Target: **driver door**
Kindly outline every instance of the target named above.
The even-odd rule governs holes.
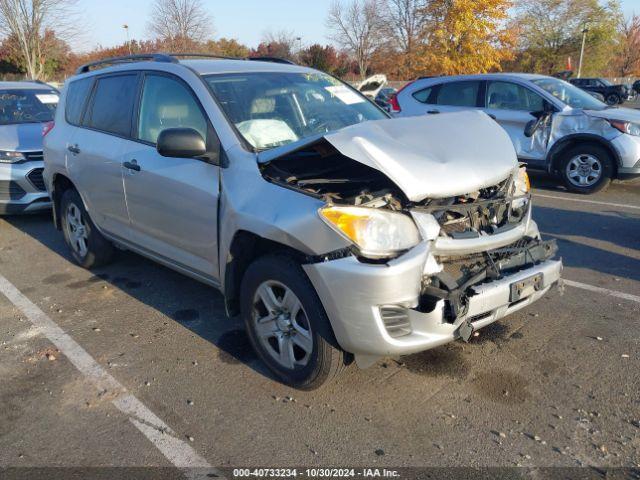
[[[136,244],[177,266],[214,280],[218,280],[217,224],[219,189],[219,167],[202,159],[194,158],[170,158],[161,156],[156,149],[156,141],[161,131],[168,128],[182,127],[195,129],[209,144],[219,148],[217,138],[198,99],[188,85],[175,76],[147,72],[144,77],[136,127],[134,131],[135,141],[129,141],[123,159],[123,174],[125,194],[131,225],[133,239]]]
[[[509,135],[514,145],[519,160],[525,161],[529,164],[543,166],[546,158],[546,148],[549,136],[551,121],[551,116],[541,124],[532,137],[526,137],[524,133],[526,125],[537,118],[532,112],[543,112],[545,105],[545,100],[538,94],[519,84],[505,81],[488,81],[486,91],[486,112],[494,117],[497,122],[502,126]]]

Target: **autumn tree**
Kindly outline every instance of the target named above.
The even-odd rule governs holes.
[[[147,28],[154,37],[169,44],[172,50],[186,51],[192,48],[194,44],[203,42],[213,34],[213,23],[210,15],[205,8],[201,0],[154,0],[151,17]]]
[[[46,80],[51,73],[51,63],[59,54],[61,48],[67,48],[63,40],[68,40],[74,36],[76,25],[75,0],[0,0],[0,30],[9,41],[6,46],[10,49],[10,53],[29,78]]]
[[[243,58],[248,57],[250,52],[249,48],[245,45],[240,43],[235,39],[223,38],[219,38],[221,39],[208,41],[205,46],[205,52],[226,57]]]
[[[361,78],[365,78],[373,55],[385,39],[383,28],[384,22],[382,15],[382,4],[380,0],[348,0],[345,6],[340,0],[335,0],[330,7],[326,23],[330,31],[331,38],[350,53],[358,64],[358,71]]]
[[[504,25],[511,5],[511,0],[483,0],[482,2],[473,0],[430,0],[424,11],[426,16],[424,32],[424,42],[418,52],[416,64],[423,73],[436,74],[480,73],[500,69],[502,62],[511,57],[512,34]]]
[[[619,45],[617,53],[614,60],[614,74],[621,77],[634,76],[640,76],[640,15],[633,14],[630,18],[623,21],[620,26]]]
[[[302,63],[312,68],[320,70],[328,73],[332,73],[340,67],[338,53],[335,48],[329,45],[323,46],[319,44],[313,44],[300,52],[300,59]]]
[[[621,16],[619,2],[612,0],[603,4],[598,0],[520,0],[516,6],[513,24],[518,33],[517,57],[513,68],[529,71],[552,74],[565,69],[567,58],[571,57],[575,66],[579,60],[583,31],[587,28],[584,59],[582,73],[589,75],[601,73],[608,65],[616,48],[617,27],[620,23]]]

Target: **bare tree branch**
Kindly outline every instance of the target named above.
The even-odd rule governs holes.
[[[6,36],[12,36],[16,38],[18,47],[16,53],[23,61],[29,77],[33,79],[44,79],[44,72],[46,55],[45,32],[50,31],[54,32],[58,38],[68,41],[74,36],[77,28],[76,0],[0,0],[0,31]]]
[[[148,25],[149,32],[155,37],[170,44],[175,49],[183,50],[193,43],[203,42],[213,35],[214,31],[212,18],[203,5],[201,0],[154,0],[151,18]]]
[[[384,26],[382,16],[382,6],[380,0],[351,0],[345,7],[339,0],[335,0],[330,8],[326,23],[331,32],[331,38],[341,46],[345,47],[354,57],[358,64],[360,76],[364,79],[372,56],[375,51],[382,43],[384,39]]]

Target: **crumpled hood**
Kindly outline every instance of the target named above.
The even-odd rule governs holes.
[[[43,147],[42,135],[43,123],[25,123],[23,124],[0,125],[0,150],[15,151],[41,151]]]
[[[640,111],[638,110],[626,108],[610,108],[602,110],[587,110],[583,111],[590,116],[611,120],[618,120],[632,122],[636,123],[640,123]]]
[[[410,201],[420,201],[426,198],[441,198],[464,194],[494,185],[505,179],[517,165],[517,158],[512,142],[504,130],[486,114],[478,111],[465,111],[427,116],[397,118],[360,123],[326,135],[325,139],[345,156],[383,172],[400,188]]]
[[[324,135],[318,135],[259,153],[258,162],[265,163],[312,144],[324,138],[345,156],[382,172],[386,175],[400,188],[410,201],[418,202],[427,198],[443,198],[470,193],[496,184],[506,179],[518,164],[514,146],[506,132],[487,115],[479,111],[463,111],[435,115],[397,118],[364,122]]]

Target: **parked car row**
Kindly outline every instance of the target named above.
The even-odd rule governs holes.
[[[416,353],[458,339],[468,340],[475,331],[536,301],[559,282],[562,266],[554,241],[543,241],[531,213],[530,183],[521,163],[561,175],[568,189],[585,194],[604,188],[612,178],[640,175],[640,115],[631,110],[612,108],[563,80],[538,75],[508,74],[421,78],[388,98],[395,119],[373,102],[386,88],[379,77],[365,89],[372,98],[320,71],[272,60],[183,59],[178,56],[155,54],[116,58],[85,65],[67,83],[61,94],[40,84],[6,85],[2,98],[7,140],[1,167],[14,210],[29,211],[52,204],[54,226],[60,230],[75,262],[88,269],[110,263],[116,248],[131,250],[222,290],[229,315],[242,315],[251,342],[261,359],[283,382],[299,388],[315,388],[335,376],[353,361],[365,368],[382,356]],[[32,152],[40,152],[44,135],[44,158],[31,158]]]
[[[625,84],[614,84],[606,79],[600,78],[573,78],[568,81],[581,89],[601,95],[606,103],[611,106],[619,105],[630,99],[634,89]]]

